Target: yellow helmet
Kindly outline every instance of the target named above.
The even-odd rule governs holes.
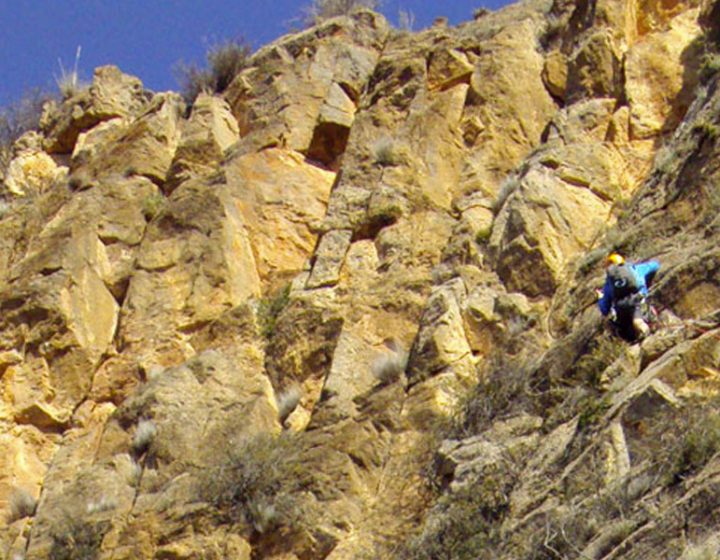
[[[625,264],[625,258],[621,255],[617,253],[612,253],[607,257],[606,262],[606,266],[615,265],[621,265]]]

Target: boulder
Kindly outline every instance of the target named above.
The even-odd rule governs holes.
[[[354,110],[348,102],[348,96],[354,104],[373,70],[388,31],[388,24],[381,15],[368,12],[358,12],[348,17],[335,18],[307,31],[290,36],[255,53],[250,61],[250,67],[233,82],[224,95],[240,125],[240,132],[243,139],[241,150],[277,145],[302,152],[329,165],[342,152]]]
[[[93,127],[103,121],[119,117],[128,117],[135,114],[143,108],[147,101],[142,83],[135,77],[124,74],[115,66],[104,66],[96,69],[90,88],[80,91],[60,106],[45,112],[41,124],[41,128],[45,135],[44,147],[50,153],[72,153],[77,139],[80,133]]]
[[[169,184],[164,188],[165,192],[171,192],[173,188],[191,177],[214,172],[223,159],[225,151],[231,147],[239,138],[239,131],[237,123],[226,102],[221,98],[202,93],[195,100],[189,120],[183,124],[180,140],[169,173]]]
[[[490,246],[497,256],[497,269],[509,289],[531,296],[552,294],[563,276],[567,265],[574,256],[587,249],[610,218],[610,204],[598,196],[571,172],[561,172],[559,177],[548,168],[530,168],[523,177],[497,216],[490,241]],[[581,172],[585,173],[589,170],[582,167]]]
[[[83,172],[91,177],[100,178],[116,175],[127,176],[139,175],[147,177],[160,186],[167,180],[174,156],[180,140],[180,122],[184,109],[184,102],[178,94],[164,93],[155,95],[141,113],[137,115],[115,140],[105,145],[103,150],[97,152],[94,158],[83,168]]]

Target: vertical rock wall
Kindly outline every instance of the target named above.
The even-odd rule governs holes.
[[[263,46],[222,95],[198,97],[187,117],[177,94],[146,94],[137,80],[111,67],[97,69],[91,89],[47,111],[40,134],[19,144],[8,192],[16,198],[2,221],[0,308],[0,457],[0,499],[9,513],[14,489],[23,488],[39,499],[33,518],[13,519],[1,533],[4,551],[42,559],[60,553],[67,533],[94,549],[101,558],[389,558],[428,511],[422,470],[438,446],[431,435],[456,415],[462,402],[501,356],[539,365],[532,374],[545,384],[544,371],[570,372],[595,323],[585,309],[591,296],[573,287],[592,278],[577,262],[592,248],[614,244],[603,235],[629,204],[649,220],[657,209],[671,207],[677,229],[698,216],[707,189],[689,168],[677,168],[702,196],[693,199],[652,156],[669,141],[686,160],[698,156],[712,167],[714,89],[697,98],[701,7],[691,3],[648,5],[612,0],[600,2],[523,2],[452,28],[440,24],[416,33],[392,31],[381,16],[363,10]],[[555,485],[547,486],[585,420],[532,411],[492,427],[483,440],[442,445],[454,491],[485,473],[504,481],[511,530],[533,532],[532,518],[550,504]],[[255,436],[283,431],[303,434],[302,465],[316,476],[302,491],[307,515],[301,530],[264,526],[257,510],[228,522],[201,488],[222,457]],[[618,389],[600,442],[609,453],[607,481],[633,469],[633,447],[645,445],[624,419],[643,415],[637,394],[676,405],[677,395],[696,387],[656,372]],[[688,318],[712,310],[698,301],[714,296],[714,252],[692,261],[658,286],[667,303]],[[664,352],[644,348],[641,356],[627,355],[608,379],[634,375]],[[615,243],[649,257],[653,248],[630,234],[639,226],[626,216],[620,222],[628,235]],[[507,471],[506,450],[531,454],[517,485]],[[583,473],[578,460],[557,484]],[[681,277],[692,285],[680,296],[672,286]],[[282,399],[297,393],[298,404],[285,412]],[[698,345],[697,356],[715,352]]]

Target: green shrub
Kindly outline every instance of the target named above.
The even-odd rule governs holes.
[[[693,132],[700,135],[705,138],[709,139],[711,141],[715,141],[720,135],[720,128],[716,124],[706,120],[704,120],[695,124],[692,129]]]
[[[712,52],[707,52],[701,57],[700,64],[700,69],[699,73],[702,81],[707,81],[720,72],[720,53]]]
[[[301,435],[286,432],[278,436],[266,433],[259,434],[230,447],[215,467],[207,470],[200,486],[200,494],[203,499],[216,507],[226,521],[244,524],[247,529],[261,534],[276,528],[299,529],[302,521],[307,518],[307,511],[303,503],[303,491],[312,484],[312,475],[303,464]]]
[[[671,485],[679,483],[701,470],[720,449],[720,416],[717,399],[708,403],[688,403],[683,409],[660,415],[657,419],[646,421],[642,426],[646,443],[645,448],[636,450],[637,461],[649,461],[651,474],[660,484]]]
[[[152,220],[160,214],[165,205],[166,199],[161,193],[157,192],[146,196],[142,202],[142,212],[146,220]]]
[[[193,64],[178,63],[175,70],[182,94],[186,102],[190,105],[200,93],[220,93],[224,91],[241,71],[246,68],[251,51],[249,44],[244,39],[228,40],[221,44],[209,48],[206,54],[207,68],[200,68]]]
[[[590,395],[588,395],[581,400],[579,404],[579,410],[578,429],[582,430],[598,423],[611,406],[609,399],[605,398],[600,398]]]
[[[261,299],[258,305],[257,314],[261,334],[268,339],[274,334],[277,321],[280,314],[289,303],[290,289],[290,285],[288,284],[273,295]]]
[[[602,333],[594,338],[591,342],[587,350],[574,365],[572,374],[572,378],[583,383],[587,386],[597,387],[601,384],[603,372],[618,358],[624,349],[624,345],[618,342],[618,340],[610,334]]]

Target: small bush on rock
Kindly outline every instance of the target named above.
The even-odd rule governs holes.
[[[63,518],[51,531],[52,545],[48,556],[49,560],[94,560],[99,558],[102,541],[110,526],[109,522],[90,522],[73,515],[66,514]]]
[[[250,530],[261,534],[275,528],[297,529],[307,513],[303,505],[302,493],[312,482],[311,475],[304,466],[301,458],[302,442],[297,434],[286,433],[276,436],[266,433],[246,439],[231,447],[216,466],[208,470],[200,486],[201,497],[217,508],[226,521],[244,523]]]
[[[233,80],[247,65],[251,50],[249,45],[244,39],[228,40],[221,44],[212,47],[206,52],[207,68],[200,68],[193,64],[179,63],[176,67],[176,73],[183,97],[188,104],[192,103],[200,93],[221,93],[228,87]]]
[[[290,301],[290,290],[291,286],[288,284],[274,294],[264,298],[258,303],[257,314],[258,321],[261,333],[267,339],[271,338],[275,331],[278,318]]]
[[[35,512],[37,504],[37,501],[28,491],[21,488],[16,488],[10,496],[9,502],[10,510],[7,521],[10,523],[20,519],[33,516]]]
[[[326,19],[349,14],[358,9],[365,8],[373,10],[377,10],[381,4],[381,0],[314,0],[311,4],[303,9],[303,14],[302,18],[303,22],[306,26],[310,26],[315,25]]]
[[[420,533],[408,539],[401,548],[399,556],[402,560],[433,560],[443,558],[458,560],[490,560],[496,558],[495,552],[498,536],[491,523],[482,515],[482,505],[479,494],[469,487],[464,491],[442,497],[427,517]]]
[[[393,341],[390,350],[378,355],[373,361],[371,365],[372,373],[381,384],[389,384],[398,380],[405,371],[408,360],[408,354],[399,344]]]
[[[149,449],[157,433],[157,427],[152,420],[144,419],[138,423],[132,443],[132,450],[137,457],[139,457]]]
[[[300,401],[302,394],[300,388],[296,386],[290,386],[276,396],[276,402],[280,422],[282,425],[290,415],[297,407]]]
[[[688,428],[683,437],[676,466],[676,472],[681,476],[694,472],[705,466],[715,454],[720,451],[720,414],[714,411],[705,415],[691,419]]]

